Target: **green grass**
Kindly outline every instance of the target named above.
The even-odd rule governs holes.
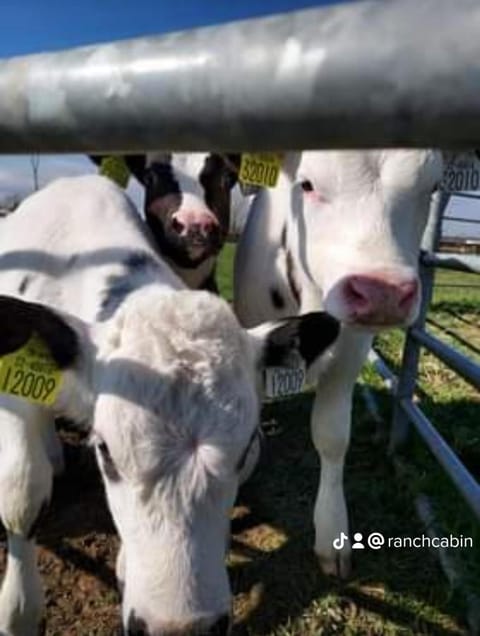
[[[236,635],[313,636],[326,634],[367,635],[466,634],[463,599],[448,584],[431,552],[420,549],[388,549],[355,553],[353,576],[344,584],[323,576],[316,564],[312,549],[313,541],[312,512],[318,481],[318,457],[310,442],[309,417],[312,396],[308,394],[263,407],[263,421],[268,423],[261,465],[241,492],[235,514],[230,570],[235,595]],[[473,536],[478,547],[480,543],[479,528],[433,459],[414,434],[403,455],[401,477],[397,477],[386,452],[391,401],[377,375],[367,365],[359,383],[368,383],[378,398],[385,425],[380,434],[365,406],[360,384],[355,394],[352,442],[348,456],[345,479],[352,531],[380,531],[386,536],[419,536],[424,531],[416,516],[413,501],[417,492],[425,492],[433,497],[438,515],[448,532]],[[478,394],[427,354],[422,359],[420,382],[422,406],[469,467],[478,476],[480,453],[478,418]],[[466,336],[463,351],[478,345],[480,293],[441,287],[436,290],[431,315],[442,326]],[[399,366],[403,336],[398,331],[378,337],[377,347],[393,366]],[[234,246],[228,245],[221,258],[219,276],[222,293],[232,299],[231,278]],[[463,567],[474,586],[480,587],[479,552],[476,548],[461,555]],[[443,283],[472,279],[442,272],[438,277]],[[456,336],[445,335],[449,342]]]

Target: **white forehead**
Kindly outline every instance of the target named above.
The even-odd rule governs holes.
[[[206,292],[181,291],[169,294],[144,294],[124,311],[118,348],[109,357],[100,393],[94,425],[95,432],[106,440],[115,459],[128,473],[142,475],[165,468],[165,462],[181,462],[200,449],[211,448],[208,454],[211,472],[221,472],[220,461],[212,461],[219,449],[227,456],[231,456],[246,443],[255,425],[258,407],[254,384],[254,358],[246,335],[241,329],[227,304],[222,300]]]
[[[441,153],[433,150],[409,150],[401,149],[396,150],[362,151],[312,151],[304,152],[298,169],[298,179],[311,179],[317,187],[327,187],[335,193],[347,193],[366,188],[371,189],[374,184],[391,188],[408,189],[431,190],[442,178],[442,160]]]
[[[168,163],[171,165],[174,172],[180,172],[188,175],[192,177],[197,177],[200,173],[205,164],[205,161],[208,156],[208,153],[175,153],[153,152],[146,155],[146,163],[147,167],[152,165],[154,163]]]

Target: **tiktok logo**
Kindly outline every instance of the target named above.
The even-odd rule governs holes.
[[[343,532],[341,532],[340,536],[333,540],[333,547],[337,550],[342,550],[346,544],[348,540],[348,535]]]

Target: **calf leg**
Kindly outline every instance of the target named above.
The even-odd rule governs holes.
[[[356,378],[368,352],[371,340],[369,336],[353,333],[344,329],[335,348],[334,355],[327,372],[319,380],[313,408],[311,424],[313,441],[321,459],[320,484],[314,511],[315,537],[315,551],[318,556],[322,570],[327,574],[347,577],[350,570],[350,540],[346,539],[340,550],[334,547],[334,540],[342,537],[342,533],[348,537],[348,518],[343,486],[343,476],[344,462],[350,439],[352,395]]]
[[[39,517],[50,499],[52,480],[52,467],[45,451],[44,440],[46,429],[51,423],[44,411],[30,405],[12,401],[8,404],[9,410],[0,410],[0,425],[2,433],[0,445],[0,515],[7,532],[7,564],[0,592],[0,634],[8,636],[37,635],[44,608],[44,596],[36,562],[35,547],[35,533]],[[2,404],[9,399],[2,396]]]

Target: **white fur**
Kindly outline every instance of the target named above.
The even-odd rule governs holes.
[[[59,180],[26,200],[2,225],[0,241],[0,293],[42,303],[58,311],[77,333],[81,354],[74,367],[65,372],[61,392],[52,411],[1,394],[0,399],[0,514],[8,534],[9,558],[0,596],[0,634],[19,636],[34,634],[43,610],[43,594],[34,556],[35,540],[26,538],[42,504],[50,498],[53,471],[49,456],[58,457],[58,447],[51,439],[54,414],[63,414],[91,429],[113,517],[123,541],[118,570],[124,584],[123,611],[125,627],[132,611],[147,624],[150,633],[160,632],[167,623],[172,630],[200,624],[205,628],[230,609],[230,591],[224,561],[228,529],[228,511],[235,497],[239,476],[236,467],[258,423],[258,399],[256,393],[256,368],[264,342],[242,330],[226,302],[205,292],[190,292],[161,260],[150,242],[134,208],[121,190],[102,177],[90,176]],[[107,289],[116,281],[127,282],[133,289],[120,305],[98,320]],[[149,264],[129,270],[128,256],[144,254]],[[21,296],[19,288],[26,275],[28,279],[26,295]],[[106,443],[111,460],[100,451]]]
[[[291,153],[287,155],[286,167],[276,188],[260,192],[254,202],[238,248],[235,267],[235,309],[242,324],[249,327],[272,318],[324,308],[340,320],[348,320],[348,313],[338,289],[342,279],[350,275],[373,271],[394,273],[400,276],[416,276],[420,240],[426,222],[432,190],[441,179],[442,163],[440,152],[413,150]],[[311,423],[313,441],[321,457],[321,476],[314,516],[316,533],[315,548],[325,572],[346,575],[349,568],[350,546],[337,553],[333,547],[333,539],[349,529],[343,489],[343,467],[350,436],[351,400],[354,384],[369,349],[373,332],[345,325],[332,353],[317,365],[318,383]],[[288,282],[285,251],[280,248],[283,227],[294,266],[294,279],[301,292],[301,305],[297,303]],[[281,309],[273,307],[270,295],[271,288],[278,289],[286,305]],[[411,323],[419,309],[417,301],[404,322]],[[314,192],[303,192],[300,183],[310,179]]]

